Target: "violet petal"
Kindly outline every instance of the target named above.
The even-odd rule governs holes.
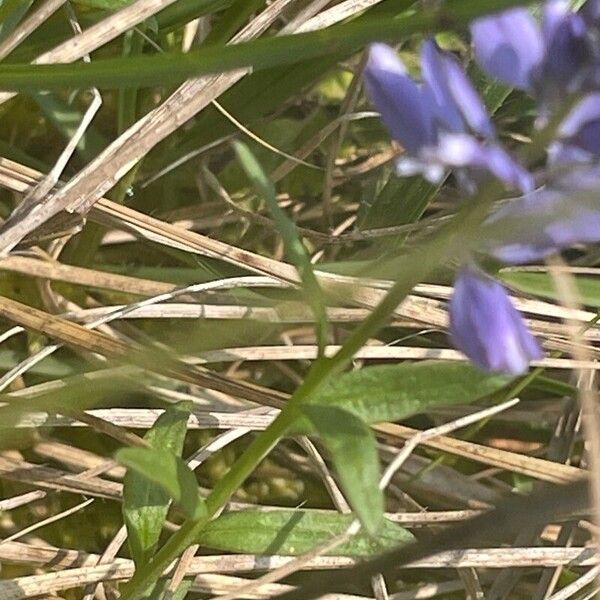
[[[488,172],[512,187],[526,193],[532,190],[534,181],[532,175],[517,162],[511,155],[498,145],[485,145],[473,137],[467,134],[445,134],[440,137],[439,143],[435,151],[437,160],[442,163],[455,168],[470,168]]]
[[[410,153],[416,155],[425,146],[436,143],[436,132],[433,115],[429,110],[429,104],[424,100],[422,91],[408,74],[404,66],[392,48],[384,44],[377,43],[371,46],[364,74],[365,87],[369,97],[379,112],[382,120],[392,136]]]
[[[562,123],[559,129],[559,135],[562,141],[568,145],[572,145],[596,155],[600,155],[600,93],[595,93],[587,96],[577,104]]]
[[[433,39],[429,39],[424,42],[422,50],[422,69],[424,81],[431,91],[434,102],[437,117],[448,130],[456,133],[465,132],[465,123],[476,133],[485,137],[493,136],[494,130],[484,104],[457,60],[450,54],[441,50]]]
[[[591,49],[588,43],[586,25],[582,16],[568,10],[568,6],[560,0],[555,0],[546,4],[544,23],[544,36],[546,40],[546,55],[541,76],[545,87],[561,85],[568,85],[580,78],[592,59]],[[555,94],[565,93],[560,89],[553,92],[551,87],[549,92]]]
[[[534,77],[543,60],[545,47],[541,31],[531,14],[527,10],[520,8],[514,8],[498,14],[475,19],[471,25],[471,31],[476,59],[480,66],[492,76],[512,86],[524,89],[532,89]]]
[[[528,330],[520,314],[513,306],[504,287],[496,281],[475,268],[468,266],[460,270],[455,282],[454,292],[449,305],[450,333],[453,343],[476,365],[486,371],[499,371],[517,375],[524,373],[527,369],[531,360],[543,358],[543,353],[537,341]]]
[[[570,192],[556,189],[541,188],[530,194],[511,201],[494,213],[488,220],[482,237],[486,251],[499,260],[508,264],[522,264],[539,260],[550,254],[580,243],[593,243],[600,242],[600,202],[597,198],[598,194],[598,179],[593,190],[593,185]]]

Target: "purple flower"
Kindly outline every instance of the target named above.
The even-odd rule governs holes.
[[[592,159],[600,155],[600,93],[594,93],[587,96],[577,104],[561,124],[558,132],[559,142],[550,148],[550,155],[554,163],[561,162],[569,162],[574,158],[580,161]]]
[[[416,155],[424,147],[435,145],[437,141],[437,133],[432,112],[421,86],[417,85],[407,73],[406,69],[392,48],[384,44],[373,44],[370,50],[364,76],[365,88],[372,101],[378,109],[383,122],[394,139],[400,142],[409,153]]]
[[[573,91],[583,85],[592,61],[592,50],[588,38],[588,31],[584,18],[579,14],[569,11],[567,3],[557,0],[547,3],[544,13],[543,26],[544,38],[546,42],[546,54],[541,72],[539,85],[542,96],[546,99],[559,98],[565,93],[560,87],[565,86],[568,92]]]
[[[509,154],[493,142],[483,143],[472,134],[490,139],[493,135],[493,127],[483,104],[470,82],[453,56],[440,50],[432,40],[425,42],[422,55],[423,83],[419,84],[408,75],[405,67],[391,48],[383,44],[375,44],[371,47],[365,71],[365,87],[368,95],[379,111],[383,122],[392,136],[405,148],[406,152],[395,164],[400,175],[422,174],[431,181],[439,181],[448,167],[491,173],[508,184],[525,191],[532,189],[532,178]]]
[[[495,212],[488,220],[482,234],[483,250],[500,261],[510,264],[521,264],[541,259],[548,255],[577,244],[600,242],[600,168],[586,166],[572,171],[547,187],[541,188],[525,196],[511,201]]]
[[[518,375],[526,371],[531,360],[542,359],[543,353],[537,341],[528,330],[519,313],[515,308],[503,286],[474,267],[468,266],[462,268],[455,282],[454,293],[449,304],[450,334],[454,344],[460,350],[476,365],[485,371],[498,371]]]
[[[429,39],[424,42],[421,55],[422,63],[422,72],[426,90],[432,98],[436,119],[440,126],[451,132],[460,133],[466,133],[470,130],[484,138],[490,138],[494,136],[494,129],[484,104],[456,59],[450,54],[441,50],[434,40]]]
[[[541,28],[527,9],[515,8],[497,14],[476,19],[471,25],[471,30],[476,59],[482,68],[494,77],[514,87],[530,91],[540,98],[544,103],[552,102],[584,85],[593,57],[592,46],[584,16],[569,10],[568,4],[562,0],[551,0],[545,3],[543,20]]]
[[[483,145],[472,136],[465,134],[454,134],[452,135],[441,136],[440,141],[435,151],[435,158],[443,163],[457,168],[462,167],[487,171],[514,188],[526,192],[533,190],[533,177],[499,145]]]
[[[475,19],[471,25],[471,31],[476,59],[482,68],[492,76],[514,87],[525,89],[532,89],[535,75],[541,64],[544,56],[544,43],[539,27],[531,15],[526,9],[514,8],[498,14]]]

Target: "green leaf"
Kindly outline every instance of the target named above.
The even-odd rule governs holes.
[[[123,499],[123,513],[128,532],[129,544],[134,561],[138,564],[143,564],[151,558],[156,548],[168,511],[171,497],[178,499],[182,497],[183,487],[189,488],[190,499],[198,496],[195,476],[191,473],[192,481],[187,474],[183,476],[184,480],[180,481],[178,457],[182,451],[190,411],[188,403],[181,403],[168,408],[147,433],[144,439],[150,443],[152,449],[129,448],[120,450],[117,454],[117,459],[129,468],[124,480]]]
[[[300,407],[300,411],[306,416],[313,429],[319,436],[329,452],[346,498],[367,532],[373,535],[377,533],[383,522],[384,501],[382,492],[379,488],[380,469],[375,438],[370,428],[356,415],[337,407],[306,404]]]
[[[74,3],[90,8],[94,8],[108,10],[114,10],[125,7],[133,2],[133,0],[73,0]]]
[[[176,501],[185,513],[192,518],[196,518],[201,515],[204,508],[200,501],[195,475],[182,459],[168,452],[151,448],[125,448],[117,451],[116,458],[121,464],[135,471],[146,479],[154,483],[168,493],[171,498]]]
[[[487,374],[468,364],[437,361],[424,361],[417,363],[409,363],[372,366],[342,374],[325,385],[310,399],[310,403],[341,408],[368,423],[373,423],[399,420],[425,411],[435,406],[447,406],[453,404],[466,404],[498,391],[510,382],[512,378],[502,375],[493,375]],[[307,431],[308,423],[304,420],[296,425],[298,431]]]
[[[227,513],[209,523],[202,533],[199,542],[203,545],[219,550],[238,553],[296,555],[305,553],[334,536],[344,533],[355,518],[351,515],[342,514],[331,511],[303,510],[282,510],[273,511],[246,510]],[[361,531],[346,542],[337,546],[329,554],[343,556],[363,557],[379,553],[386,549],[413,541],[413,535],[405,529],[389,521],[385,520],[376,537],[370,536]]]
[[[545,272],[520,271],[512,268],[509,270],[502,270],[499,274],[502,280],[511,286],[523,292],[555,300],[559,300],[558,296],[553,284],[551,276]],[[581,275],[572,275],[578,292],[579,298],[582,304],[600,309],[600,279],[593,277],[588,277]]]
[[[337,25],[319,31],[259,39],[243,43],[223,46],[210,46],[183,54],[146,55],[134,58],[98,59],[89,64],[83,63],[45,65],[8,64],[0,66],[0,80],[4,90],[45,90],[50,88],[95,86],[101,88],[111,88],[132,86],[165,84],[193,76],[219,73],[244,67],[263,69],[279,65],[295,64],[303,60],[339,53],[350,54],[372,41],[396,40],[424,30],[443,30],[450,23],[457,25],[468,22],[474,17],[512,6],[526,3],[522,0],[479,0],[476,4],[471,0],[456,0],[444,8],[443,14],[433,11],[421,11],[407,14],[397,18],[365,17],[346,24]]]
[[[251,180],[258,194],[262,196],[266,202],[274,222],[282,237],[287,257],[296,267],[302,282],[304,295],[315,316],[317,323],[317,335],[320,354],[323,352],[328,338],[328,323],[325,303],[322,291],[315,276],[309,256],[299,236],[295,225],[277,203],[275,187],[247,146],[239,142],[235,142],[234,146],[239,160],[247,175]]]

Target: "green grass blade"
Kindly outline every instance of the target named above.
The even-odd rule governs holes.
[[[304,295],[315,316],[317,323],[317,335],[320,354],[327,343],[328,335],[328,323],[325,303],[323,293],[315,276],[309,256],[299,236],[295,225],[283,210],[278,205],[274,186],[248,147],[237,141],[234,145],[239,160],[245,172],[252,182],[256,191],[266,202],[274,222],[282,237],[286,254],[289,260],[296,266],[302,282]]]
[[[340,408],[320,405],[304,405],[299,410],[307,418],[313,429],[320,437],[330,454],[343,491],[346,498],[367,532],[373,535],[377,534],[383,523],[384,502],[383,494],[379,487],[379,461],[375,437],[370,428],[355,415]]]
[[[423,30],[440,30],[466,23],[474,17],[514,5],[523,4],[523,0],[479,0],[476,4],[471,0],[456,0],[450,7],[445,5],[438,11],[419,12],[393,19],[366,17],[347,24],[333,26],[325,30],[271,38],[264,38],[240,44],[224,46],[211,46],[184,54],[173,54],[97,60],[90,64],[80,63],[71,64],[37,65],[9,64],[0,66],[0,82],[4,90],[39,90],[66,87],[84,87],[93,86],[104,88],[165,84],[189,77],[222,72],[244,67],[262,69],[280,65],[294,64],[307,59],[341,53],[351,54],[369,42],[381,40],[397,40]]]

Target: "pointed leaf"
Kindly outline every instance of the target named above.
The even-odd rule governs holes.
[[[206,509],[200,503],[197,481],[194,474],[182,459],[168,452],[150,448],[124,448],[117,452],[116,457],[120,463],[133,470],[165,491],[182,509],[190,518],[197,518]]]
[[[305,553],[334,536],[344,533],[354,520],[352,515],[338,513],[331,511],[309,510],[279,510],[275,511],[243,510],[224,514],[208,524],[199,540],[202,544],[219,550],[238,553],[297,555]],[[379,553],[388,548],[411,542],[414,538],[410,532],[386,519],[376,538],[361,531],[349,540],[337,546],[328,554],[342,556],[367,556]]]
[[[500,390],[512,380],[508,376],[486,374],[466,363],[458,363],[435,361],[423,361],[418,363],[407,363],[392,365],[376,365],[345,373],[330,381],[324,386],[310,399],[310,403],[340,408],[353,414],[368,423],[395,421],[423,412],[433,407],[469,403]],[[310,424],[304,419],[296,424],[294,431],[310,431]]]
[[[384,500],[379,485],[380,470],[375,438],[370,428],[354,414],[336,407],[307,404],[302,406],[301,410],[330,453],[333,463],[346,498],[368,533],[373,534],[377,533],[383,521]]]
[[[139,461],[135,462],[135,451],[133,460],[127,458],[129,450],[140,450],[144,454],[144,449],[123,449],[117,457],[130,467],[124,479],[123,498],[123,513],[128,532],[128,540],[132,555],[136,564],[141,564],[150,559],[154,552],[167,515],[171,497],[168,491],[151,477],[147,477],[139,466]],[[169,456],[173,458],[181,454],[187,427],[190,406],[186,403],[181,403],[166,410],[147,433],[145,437],[152,447],[154,452],[158,453],[163,457]],[[150,465],[154,472],[159,471],[158,463]]]

